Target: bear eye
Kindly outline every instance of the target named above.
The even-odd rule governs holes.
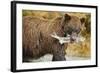
[[[80,33],[80,29],[76,29],[75,31],[78,35]]]
[[[62,29],[64,29],[64,26],[62,26]]]

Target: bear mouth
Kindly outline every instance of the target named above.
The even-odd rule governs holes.
[[[77,42],[84,41],[84,37],[80,36],[76,33],[73,32],[71,35],[66,34],[68,35],[66,37],[62,37],[58,36],[55,32],[49,36],[51,36],[51,37],[58,40],[60,44],[69,43]]]
[[[72,32],[70,36],[70,41],[72,42],[76,41],[77,37],[78,39],[78,34],[74,32]]]
[[[67,38],[69,37],[70,42],[74,42],[78,36],[79,35],[75,32],[71,32],[69,35],[69,33],[65,33],[64,31],[64,37]]]

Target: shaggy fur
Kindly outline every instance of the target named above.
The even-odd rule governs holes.
[[[50,53],[48,54],[53,54],[53,59],[51,60],[56,61],[60,61],[65,60],[65,52],[64,45],[59,43],[60,42],[56,39],[50,36],[50,34],[53,34],[51,33],[56,32],[57,35],[60,36],[64,37],[66,32],[74,31],[72,29],[73,26],[74,28],[74,26],[77,27],[73,29],[77,30],[80,29],[80,24],[81,26],[80,19],[76,17],[72,17],[66,14],[62,17],[58,17],[54,19],[49,21],[50,20],[45,20],[41,18],[36,17],[28,16],[23,17],[23,61],[24,63],[27,59],[32,58],[38,58],[44,55]],[[72,27],[68,27],[70,26],[68,25],[72,26]],[[74,24],[74,25],[72,24],[73,22]]]

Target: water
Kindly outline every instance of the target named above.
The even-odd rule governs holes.
[[[32,59],[29,61],[34,62],[43,62],[52,61],[52,59],[53,55],[48,54],[38,59]],[[65,56],[67,61],[74,60],[86,60],[90,58],[86,57],[79,57],[67,56],[68,55]]]

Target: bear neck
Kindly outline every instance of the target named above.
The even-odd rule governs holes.
[[[61,23],[61,19],[59,20],[55,20],[52,24],[52,26],[51,31],[52,29],[51,33],[56,33],[58,36],[63,37],[64,37],[64,32],[62,28],[63,25]]]

